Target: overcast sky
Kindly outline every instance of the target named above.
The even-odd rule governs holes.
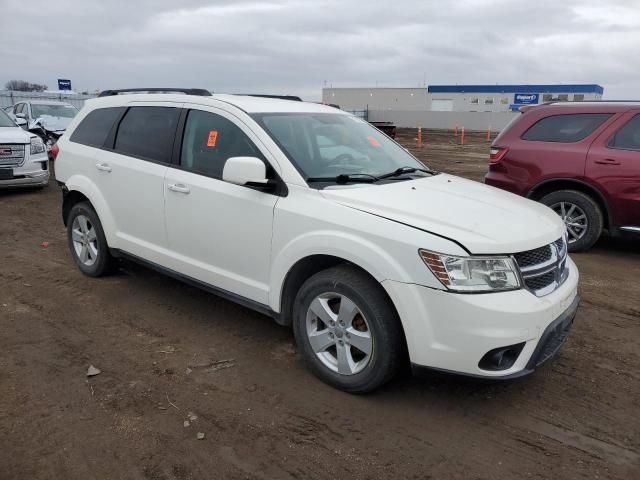
[[[311,100],[320,98],[322,86],[405,86],[428,84],[517,83],[597,83],[605,87],[605,98],[640,98],[640,0],[553,0],[459,0],[453,1],[301,0],[235,1],[163,0],[0,0],[0,88],[10,79],[22,79],[56,88],[56,78],[70,78],[75,91],[137,86],[183,86],[207,88],[219,92],[297,94]]]

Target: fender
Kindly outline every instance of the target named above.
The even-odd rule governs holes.
[[[101,222],[108,245],[113,248],[118,248],[117,241],[115,234],[116,230],[116,225],[110,210],[108,204],[97,186],[90,180],[86,176],[76,174],[69,177],[65,183],[66,188],[70,191],[76,191],[82,194],[88,198],[96,212]]]
[[[272,254],[273,261],[271,269],[270,282],[269,305],[275,312],[280,312],[282,291],[287,274],[297,262],[307,257],[315,255],[327,255],[341,258],[358,266],[369,273],[379,282],[389,279],[403,279],[410,278],[406,269],[385,250],[364,238],[340,230],[321,230],[307,233],[294,238]]]

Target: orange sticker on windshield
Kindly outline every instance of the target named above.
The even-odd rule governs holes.
[[[377,139],[372,136],[368,136],[367,138],[370,144],[378,149],[381,145]]]
[[[207,143],[207,147],[215,147],[216,145],[218,132],[215,130],[211,130],[209,133]]]

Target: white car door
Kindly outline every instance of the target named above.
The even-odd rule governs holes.
[[[188,112],[184,127],[179,165],[169,166],[165,181],[165,208],[168,242],[172,257],[171,268],[189,277],[262,304],[267,304],[273,215],[278,195],[222,181],[222,173],[225,162],[229,157],[244,156],[260,157],[269,165],[265,153],[269,155],[264,146],[258,149],[259,140],[248,127],[231,114],[215,108],[199,107]]]
[[[152,262],[162,263],[166,257],[167,243],[164,215],[164,178],[172,156],[173,145],[182,105],[168,102],[131,103],[107,141],[107,145],[94,156],[95,181],[101,193],[107,200],[114,222],[114,247]]]

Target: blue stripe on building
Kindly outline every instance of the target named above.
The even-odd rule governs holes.
[[[590,93],[602,95],[604,90],[602,86],[595,84],[554,84],[552,85],[436,85],[428,86],[428,93]]]

